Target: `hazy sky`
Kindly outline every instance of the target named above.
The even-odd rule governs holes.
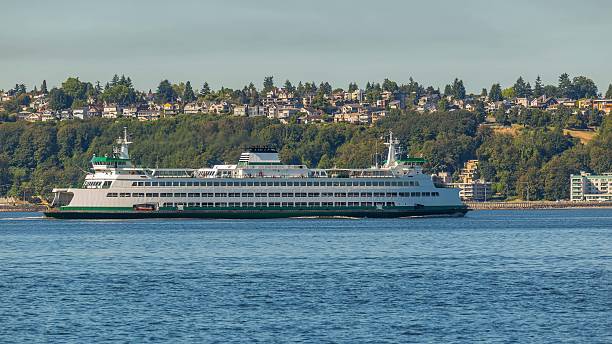
[[[162,78],[175,82],[190,80],[197,89],[206,80],[214,87],[241,87],[252,80],[259,88],[265,75],[274,75],[277,85],[286,80],[329,81],[335,86],[345,87],[352,80],[363,86],[367,80],[379,81],[387,77],[403,83],[411,76],[417,81],[441,87],[456,77],[463,79],[469,91],[477,91],[494,83],[511,84],[520,75],[532,82],[539,73],[545,82],[556,83],[559,73],[566,72],[573,76],[580,74],[591,77],[604,92],[612,78],[612,43],[612,1],[492,1],[395,1],[385,0],[231,1],[151,0],[143,1],[113,0],[0,1],[0,88],[11,88],[16,83],[25,83],[29,89],[46,79],[49,86],[57,85],[69,76],[80,76],[81,80],[107,82],[115,73],[130,75],[138,89],[155,88]]]

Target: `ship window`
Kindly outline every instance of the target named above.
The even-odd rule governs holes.
[[[414,184],[415,186],[419,186],[420,185],[418,181],[415,181]]]
[[[185,186],[193,186],[193,182],[187,182],[186,181]]]
[[[372,186],[372,182],[371,181],[367,181],[366,184],[366,186]]]
[[[158,186],[158,182],[151,182],[151,186]]]
[[[391,186],[397,186],[397,182],[393,181],[392,183],[391,181]]]
[[[261,184],[258,182],[253,182],[253,186],[258,186]]]
[[[151,182],[146,182],[145,181],[144,186],[151,186]],[[139,182],[139,187],[140,185],[140,184],[143,182]]]
[[[121,193],[120,192],[119,197],[129,197],[132,195],[129,193]]]
[[[107,195],[105,196],[110,197],[117,197],[117,193],[107,193]]]
[[[132,182],[132,186],[137,186],[138,183],[136,182]]]
[[[267,186],[273,186],[273,182],[267,182]],[[262,185],[263,187],[263,182]]]
[[[273,186],[280,186],[280,184],[281,183],[277,182],[272,183],[275,185]]]

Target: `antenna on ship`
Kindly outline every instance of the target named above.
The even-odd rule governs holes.
[[[388,146],[388,151],[387,160],[384,166],[387,167],[393,167],[397,165],[396,156],[397,152],[396,145],[398,145],[400,141],[394,138],[393,139],[393,135],[392,131],[389,131],[389,141],[384,144]]]
[[[119,138],[116,142],[120,145],[118,153],[119,154],[119,158],[124,159],[129,159],[129,154],[128,145],[132,143],[128,140],[127,127],[124,127],[123,138]]]

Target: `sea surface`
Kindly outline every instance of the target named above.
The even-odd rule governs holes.
[[[462,218],[356,219],[62,221],[45,219],[38,213],[0,213],[0,343],[97,343],[101,342],[244,343],[612,343],[612,210],[606,209],[563,210],[475,211]]]

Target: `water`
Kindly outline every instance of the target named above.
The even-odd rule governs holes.
[[[33,213],[0,213],[0,342],[135,342],[195,342],[218,343],[251,342],[370,343],[523,342],[611,343],[612,335],[612,210],[587,210],[519,211],[482,211],[470,213],[467,218],[327,220],[208,220],[72,221],[46,220]]]

